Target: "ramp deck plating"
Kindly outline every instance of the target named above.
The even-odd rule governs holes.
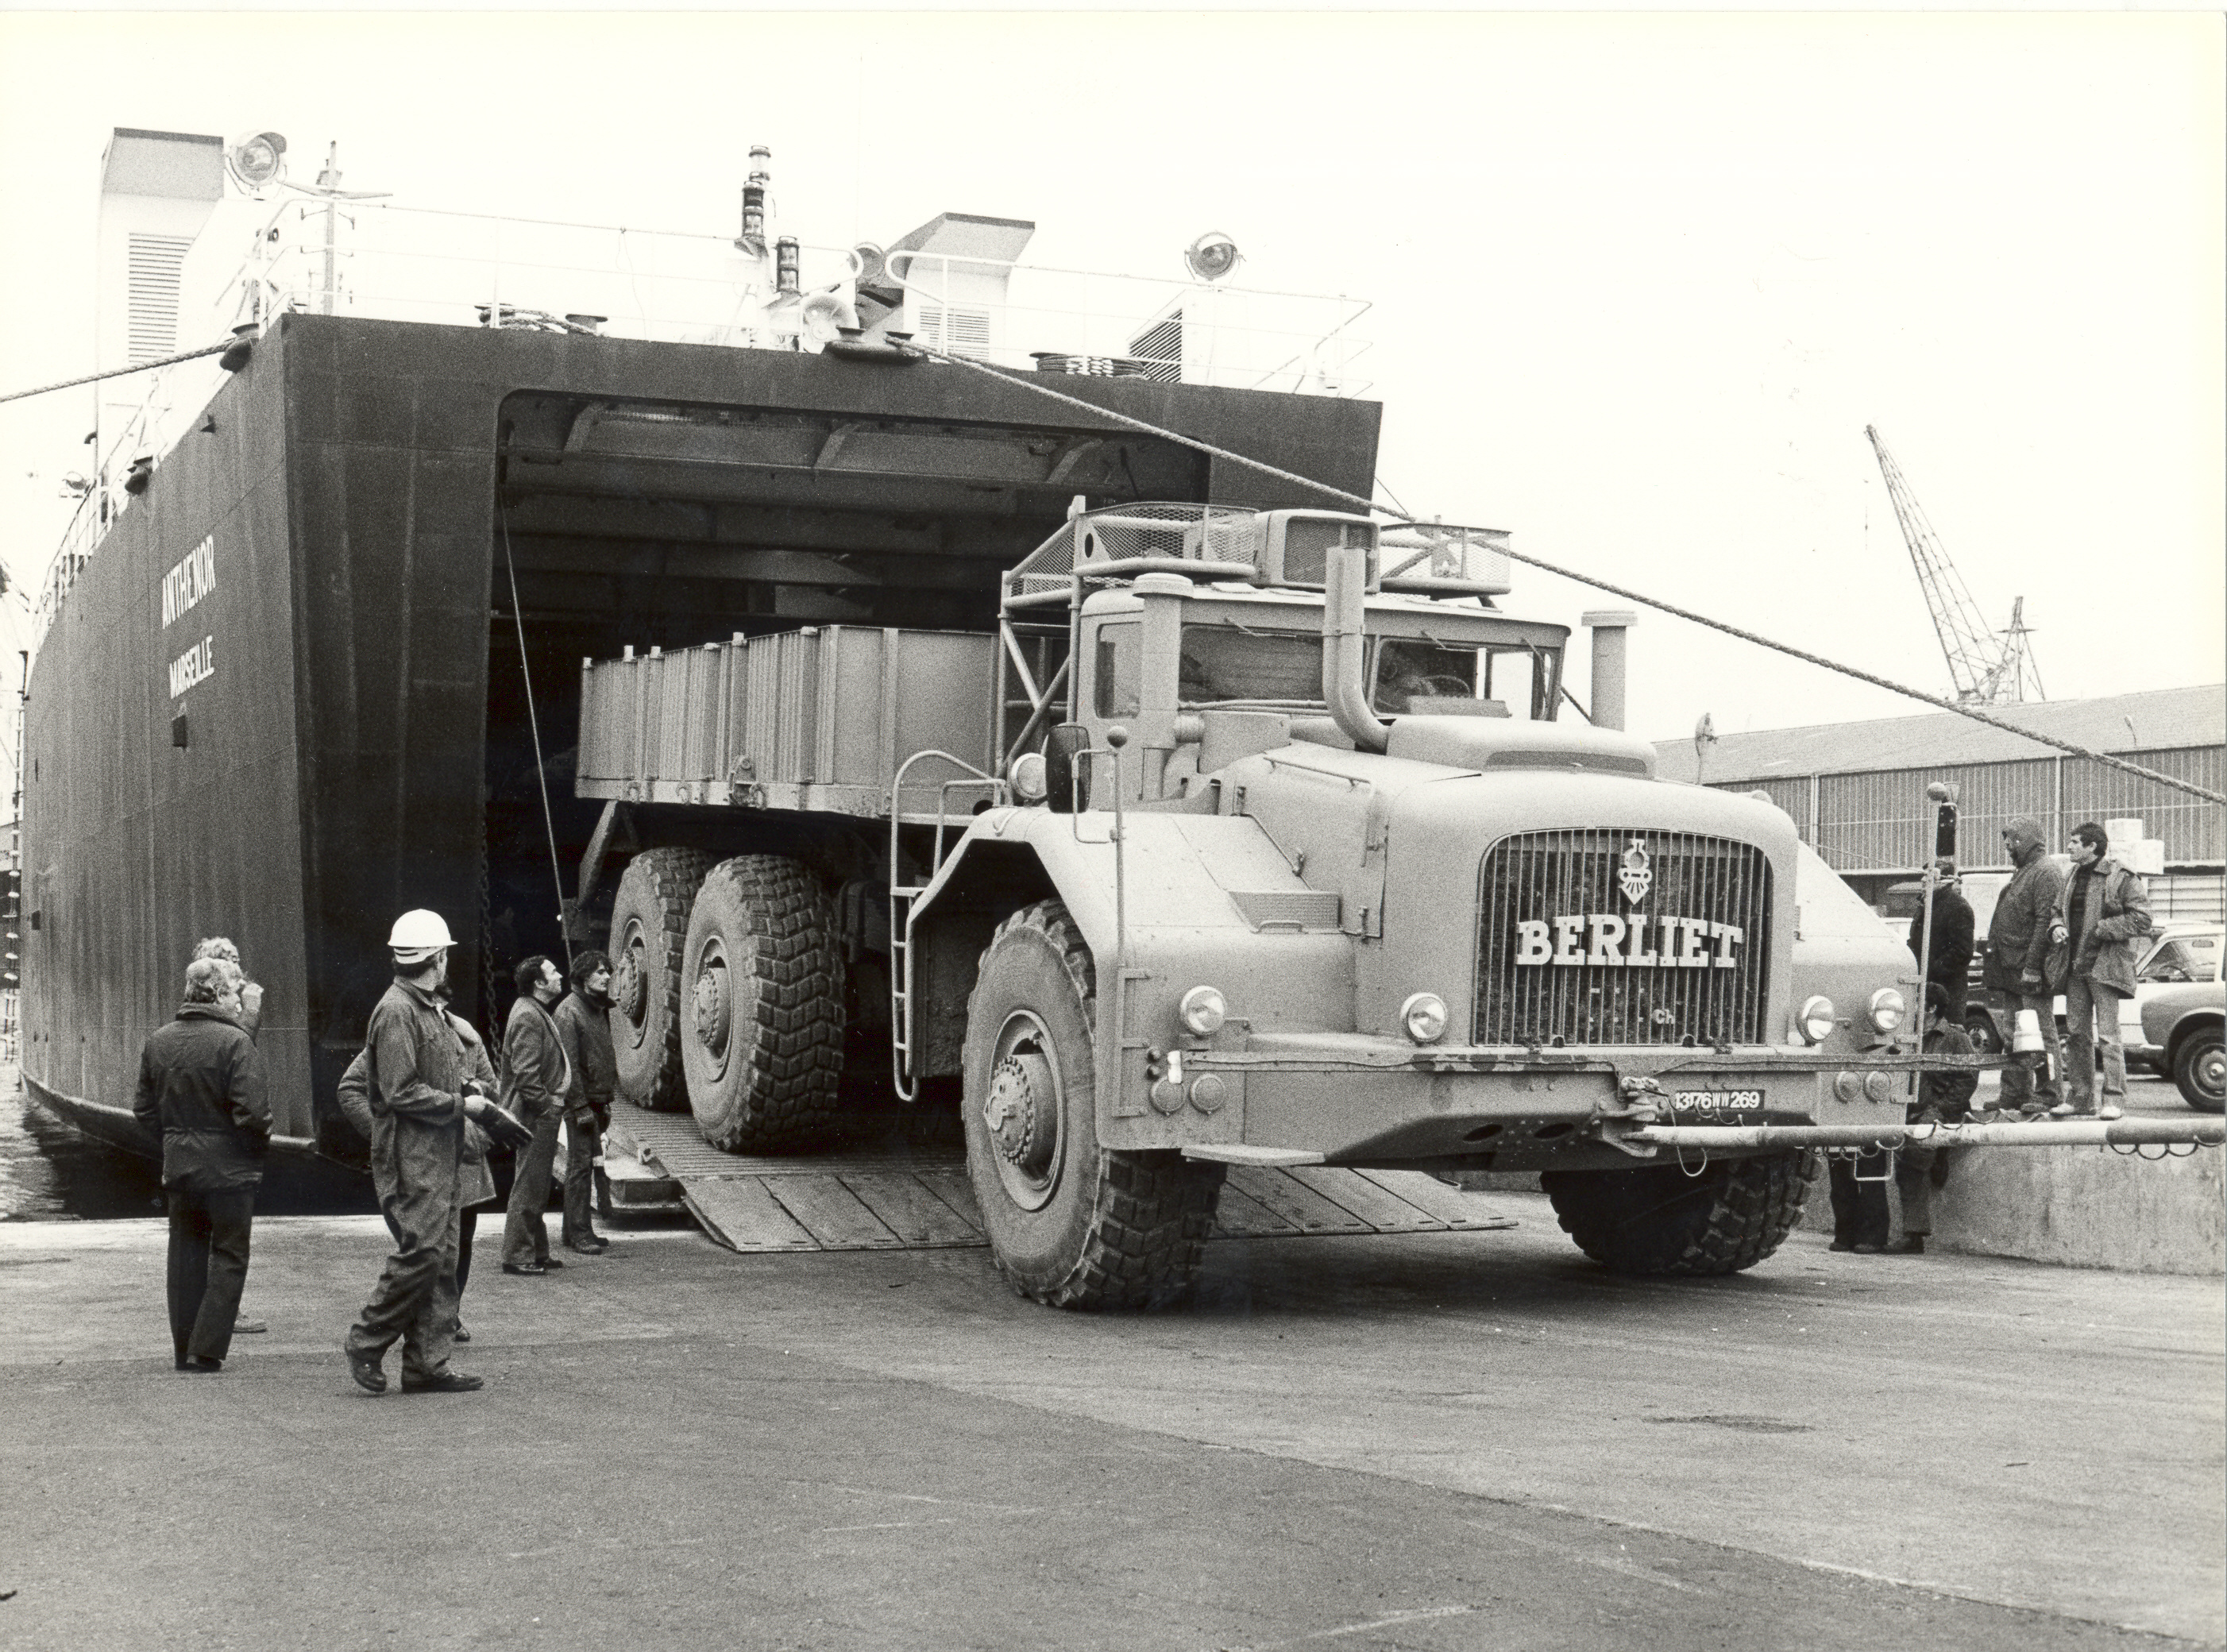
[[[677,1184],[680,1198],[710,1238],[738,1253],[966,1247],[986,1244],[960,1149],[948,1145],[916,1145],[897,1136],[840,1153],[775,1158],[731,1155],[705,1145],[688,1115],[657,1113],[616,1102],[607,1152],[631,1157]],[[1484,1212],[1466,1195],[1422,1172],[1311,1166],[1286,1170],[1232,1168],[1217,1209],[1214,1239],[1479,1230],[1511,1228],[1515,1220]]]

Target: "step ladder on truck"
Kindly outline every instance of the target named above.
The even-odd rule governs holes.
[[[1587,715],[1566,718],[1567,627],[1510,615],[1503,535],[1317,510],[1134,503],[1088,511],[1080,502],[1056,533],[1005,574],[982,633],[830,625],[584,665],[578,792],[607,806],[581,884],[584,903],[611,842],[631,837],[610,919],[620,1084],[635,1103],[692,1113],[707,1144],[757,1155],[811,1145],[839,1116],[845,1063],[886,1059],[903,1097],[958,1098],[968,1183],[997,1266],[1024,1294],[1062,1307],[1145,1306],[1172,1299],[1193,1276],[1230,1171],[1537,1170],[1564,1228],[1597,1261],[1627,1272],[1708,1276],[1753,1266],[1795,1228],[1822,1149],[1898,1141],[1921,1071],[1986,1060],[1921,1056],[1910,955],[1766,800],[1658,779],[1652,746],[1623,731],[1624,612],[1593,613]]]

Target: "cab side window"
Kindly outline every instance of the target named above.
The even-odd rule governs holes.
[[[1140,704],[1141,628],[1133,622],[1105,625],[1098,630],[1094,666],[1094,712],[1101,718],[1136,716]]]

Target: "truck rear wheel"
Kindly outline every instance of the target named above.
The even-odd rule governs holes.
[[[732,1152],[755,1152],[800,1145],[824,1129],[837,1106],[845,1035],[841,954],[835,937],[832,903],[805,867],[785,857],[754,853],[727,859],[711,869],[698,890],[687,928],[682,978],[687,984],[680,1038],[689,1103],[706,1143]]]
[[[1222,1184],[1223,1166],[1188,1163],[1171,1152],[1110,1151],[1097,1144],[1094,1095],[1094,979],[1090,954],[1061,903],[1045,901],[1018,911],[999,927],[985,954],[969,1004],[962,1110],[968,1170],[998,1268],[1020,1293],[1051,1305],[1085,1310],[1162,1306],[1181,1296],[1197,1270]]]
[[[615,896],[609,947],[614,966],[611,990],[616,1012],[611,1018],[617,1083],[622,1094],[636,1105],[661,1111],[677,1111],[686,1104],[679,1037],[681,1014],[682,961],[692,903],[713,859],[708,853],[666,846],[638,853],[626,868]]]
[[[1592,1172],[1548,1171],[1541,1177],[1562,1227],[1589,1257],[1621,1273],[1702,1277],[1741,1272],[1771,1255],[1797,1224],[1816,1164],[1813,1154],[1795,1151],[1761,1158],[1713,1160],[1695,1177],[1675,1166]]]

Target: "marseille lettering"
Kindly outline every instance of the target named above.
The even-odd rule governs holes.
[[[161,584],[162,622],[166,627],[196,605],[214,590],[215,580],[213,535],[204,539],[197,546],[163,576]]]
[[[1669,968],[1736,968],[1739,960],[1735,951],[1745,940],[1743,927],[1690,917],[1586,914],[1517,922],[1516,964],[1520,966]]]
[[[170,696],[175,698],[196,685],[214,677],[213,636],[205,636],[200,642],[169,664],[169,670]]]

